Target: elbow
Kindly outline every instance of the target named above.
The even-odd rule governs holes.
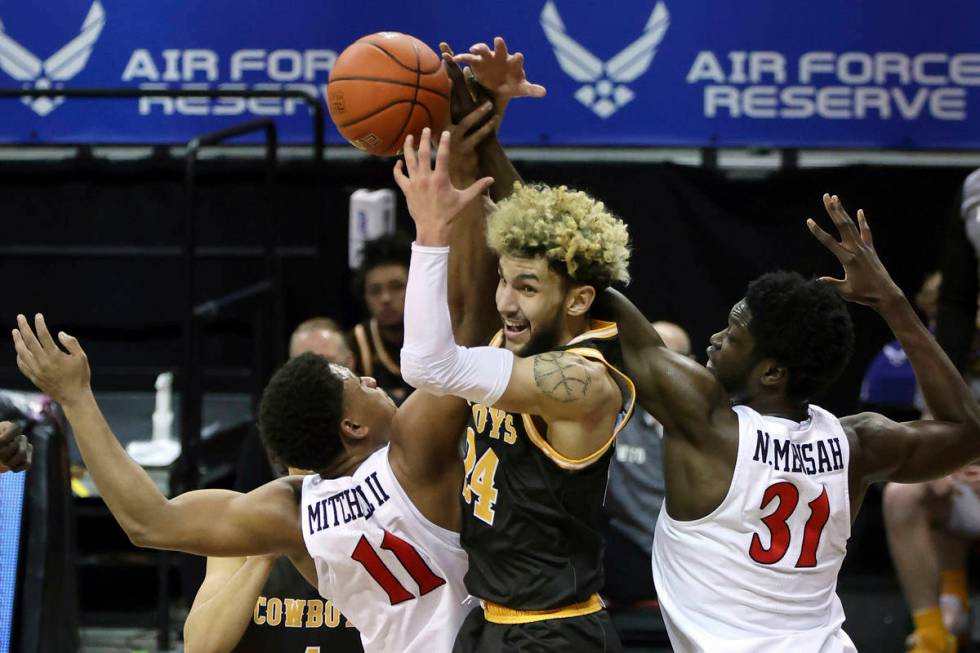
[[[400,365],[402,376],[405,382],[416,389],[436,393],[439,389],[435,383],[431,373],[433,362],[427,357],[403,348],[401,352]]]
[[[129,540],[134,546],[142,548],[154,548],[151,535],[149,529],[142,525],[124,525],[123,528],[127,535]]]

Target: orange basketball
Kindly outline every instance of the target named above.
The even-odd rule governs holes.
[[[446,125],[449,111],[450,83],[440,57],[424,43],[409,35],[395,32],[380,32],[363,37],[345,49],[337,59],[330,73],[327,96],[330,116],[342,135],[357,148],[372,154],[388,156],[396,154],[402,149],[406,135],[413,134],[416,144],[424,127],[440,129]]]

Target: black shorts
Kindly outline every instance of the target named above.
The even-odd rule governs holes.
[[[467,615],[456,638],[453,653],[548,653],[556,651],[563,653],[621,653],[622,646],[608,613],[604,610],[587,615],[513,624],[499,624],[486,621],[482,607],[476,607]]]

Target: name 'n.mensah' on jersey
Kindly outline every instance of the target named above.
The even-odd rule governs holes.
[[[775,470],[810,475],[839,471],[844,468],[843,455],[839,437],[832,437],[802,444],[798,444],[786,439],[773,437],[767,432],[757,428],[755,450],[752,460],[766,464]]]

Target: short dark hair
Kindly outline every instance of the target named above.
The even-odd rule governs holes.
[[[367,275],[372,269],[386,265],[402,265],[406,270],[410,267],[411,255],[411,238],[403,233],[397,232],[364,242],[362,249],[362,261],[353,280],[353,292],[358,301],[363,302],[364,298]]]
[[[289,360],[273,376],[264,390],[259,407],[259,430],[266,447],[277,460],[288,466],[318,472],[330,466],[342,448],[340,433],[340,423],[343,410],[344,381],[331,370],[329,362],[322,356],[307,352]]]
[[[854,336],[852,321],[844,301],[832,287],[815,279],[807,280],[795,272],[778,271],[765,274],[750,283],[746,295],[750,315],[749,330],[754,339],[757,358],[771,357],[788,368],[787,396],[796,400],[808,400],[825,389],[837,379],[847,365],[853,350]]]

